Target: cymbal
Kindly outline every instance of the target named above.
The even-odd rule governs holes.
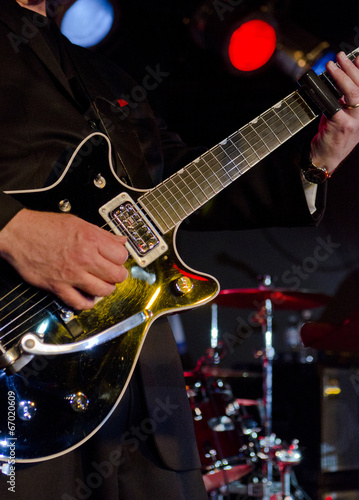
[[[187,378],[196,377],[202,375],[206,377],[231,378],[258,378],[262,377],[262,373],[258,372],[253,372],[245,370],[239,370],[223,368],[216,367],[210,366],[203,366],[197,371],[185,371],[183,375]]]
[[[301,310],[310,309],[322,306],[328,303],[331,297],[322,293],[311,292],[304,290],[298,290],[294,291],[289,289],[270,289],[248,288],[246,289],[227,289],[220,291],[213,302],[221,306],[246,309],[260,309],[266,300],[271,299],[273,309],[290,310]]]

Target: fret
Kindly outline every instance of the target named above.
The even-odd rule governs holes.
[[[223,187],[232,182],[237,177],[238,167],[234,162],[238,161],[239,154],[233,143],[229,140],[224,141],[219,145],[209,152],[208,157],[205,154],[206,160],[215,172],[220,181]]]
[[[198,169],[199,169],[203,172],[204,176],[210,184],[213,189],[213,194],[217,194],[221,190],[223,186],[220,180],[216,174],[216,170],[218,169],[218,162],[214,156],[210,156],[212,149],[203,155],[197,160],[194,162]]]
[[[232,166],[236,166],[234,165],[239,161],[241,156],[241,152],[238,149],[235,144],[231,139],[231,137],[230,137],[224,141],[221,142],[219,146],[221,147],[225,158],[230,162],[237,162],[232,164]]]
[[[195,182],[197,182],[204,194],[207,200],[214,194],[216,193],[210,182],[209,181],[211,180],[206,178],[204,169],[200,169],[198,164],[194,163],[189,164],[188,169],[189,172],[193,178]],[[204,162],[201,163],[204,165]]]
[[[228,138],[219,145],[221,146],[226,159],[223,163],[223,167],[226,171],[227,174],[232,181],[238,178],[241,173],[240,166],[243,160],[243,156],[236,146],[231,137]]]
[[[261,115],[261,116],[271,130],[274,131],[276,136],[280,143],[280,144],[286,141],[291,135],[289,130],[284,121],[278,115],[275,109],[271,109]]]
[[[171,204],[169,200],[169,192],[163,184],[158,188],[158,190],[156,195],[158,204],[161,205],[162,209],[164,212],[163,217],[166,222],[170,226],[178,221],[178,215]]]
[[[300,130],[303,126],[301,121],[293,110],[293,106],[284,101],[284,105],[280,108],[273,109],[279,119],[280,119],[291,136]]]
[[[297,93],[295,101],[288,102],[289,107],[296,115],[300,121],[303,127],[298,128],[295,133],[299,131],[302,128],[307,125],[317,116],[309,106],[300,95],[301,94]]]
[[[161,220],[160,227],[161,225],[161,230],[165,232],[176,224],[175,222],[169,215],[166,211],[165,208],[161,202],[166,201],[163,197],[163,194],[159,191],[161,186],[150,191],[146,197],[146,199],[152,208],[156,212],[157,216],[156,218]]]
[[[241,134],[239,130],[227,138],[229,139],[234,148],[238,153],[235,166],[237,170],[237,178],[248,170],[251,166],[246,155],[247,152],[249,157],[251,152],[254,154],[251,147],[246,146],[246,149],[240,149],[238,146],[238,138],[241,138]]]
[[[223,148],[219,144],[206,153],[202,158],[206,163],[213,173],[216,179],[215,185],[218,186],[217,194],[225,187],[229,185],[232,181],[225,168],[226,162],[227,164],[227,159],[224,154]]]
[[[236,145],[237,149],[241,152],[245,162],[247,163],[247,168],[252,166],[259,161],[259,158],[252,146],[249,144],[242,134],[242,128],[239,131],[232,135],[232,142]]]
[[[193,163],[191,165],[191,170],[188,168],[177,173],[175,182],[173,176],[166,180],[157,188],[155,188],[156,193],[151,192],[152,196],[156,197],[157,201],[162,207],[165,212],[161,214],[161,219],[168,227],[172,227],[180,222],[202,205],[215,194],[216,194],[202,174],[198,175],[198,170]],[[202,180],[202,186],[194,179],[193,172]]]
[[[256,126],[256,122],[252,122],[248,124],[254,134],[258,139],[256,144],[260,144],[265,156],[266,156],[266,154],[272,150],[265,139],[267,135],[268,130],[271,130],[267,127],[265,127],[264,132],[265,130],[265,135],[259,133],[259,131],[257,127]],[[258,119],[261,120],[263,125],[263,118]],[[264,145],[264,150],[263,148]]]
[[[215,190],[215,194],[241,175],[241,171],[240,167],[244,160],[242,153],[237,149],[230,136],[229,138],[213,148],[207,153],[203,155],[208,169],[214,174],[216,180],[212,186]]]
[[[176,184],[172,179],[168,179],[166,184],[167,192],[167,196],[165,200],[165,204],[171,206],[174,213],[172,217],[176,220],[181,220],[187,216],[192,210],[192,206],[183,194],[178,183]]]
[[[252,121],[250,124],[256,133],[263,141],[267,146],[270,152],[276,147],[281,144],[281,142],[276,132],[270,125],[267,121],[265,121],[263,116],[259,116],[256,120]]]
[[[207,196],[201,184],[195,179],[194,175],[197,171],[196,167],[194,166],[191,168],[188,167],[184,173],[182,174],[183,182],[185,182],[189,189],[192,194],[193,199],[198,201],[197,202],[201,205],[207,200]],[[169,182],[175,186],[172,179],[170,179],[166,182],[165,180],[166,186]],[[175,187],[172,189],[176,189]]]
[[[146,194],[139,198],[139,201],[148,214],[152,217],[152,219],[156,221],[158,228],[164,233],[168,232],[173,226],[166,221],[164,217],[164,213],[161,206],[158,202],[156,197],[156,193],[157,189],[155,188],[146,193]]]
[[[173,199],[177,201],[187,212],[192,209],[196,207],[201,205],[204,199],[204,196],[202,191],[199,187],[197,183],[195,183],[193,178],[187,170],[180,173],[176,183],[170,178],[164,181],[164,187],[168,190],[173,190]]]
[[[201,202],[197,199],[195,195],[191,189],[188,181],[190,177],[186,171],[182,171],[178,176],[175,183],[175,190],[174,197],[177,198],[183,209],[187,214],[193,211],[201,205]],[[173,178],[169,178],[157,188],[159,193],[164,197],[164,208],[168,208],[168,193],[170,192],[167,186],[169,187],[170,183],[174,184]]]
[[[247,142],[249,146],[251,146],[260,161],[262,159],[268,154],[268,149],[263,142],[253,130],[249,124],[241,128],[241,133],[243,137]]]

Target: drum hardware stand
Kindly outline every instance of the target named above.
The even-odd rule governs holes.
[[[262,496],[263,500],[269,500],[275,492],[276,486],[273,482],[273,467],[276,462],[280,471],[281,480],[282,498],[288,500],[292,498],[290,495],[290,478],[291,466],[300,462],[301,456],[298,447],[298,441],[294,440],[289,450],[282,449],[281,442],[272,431],[273,362],[275,354],[275,350],[273,346],[273,306],[271,298],[267,298],[261,310],[258,315],[262,327],[262,331],[264,339],[264,347],[261,353],[263,372],[263,397],[264,419],[264,436],[260,443],[262,446],[263,461]],[[268,275],[263,275],[259,289],[270,289],[272,283],[272,278]]]
[[[218,365],[223,357],[225,356],[226,352],[223,342],[219,341],[218,316],[218,308],[217,304],[213,303],[211,305],[211,330],[210,347],[206,349],[205,355],[203,356],[197,361],[196,366],[193,371],[195,373],[200,374],[203,366],[209,366]]]
[[[273,480],[273,455],[272,451],[275,445],[275,437],[272,433],[272,397],[273,363],[275,352],[273,345],[273,331],[272,327],[273,319],[273,312],[272,301],[267,298],[261,312],[261,317],[262,331],[264,339],[264,347],[262,353],[263,381],[263,397],[264,419],[264,437],[261,442],[263,446],[263,454],[267,457],[265,461],[264,482],[269,488]],[[262,285],[258,288],[270,288],[272,281],[270,275],[265,275],[262,280]]]
[[[211,364],[218,365],[225,354],[223,342],[219,341],[218,314],[218,308],[217,304],[213,303],[211,305],[211,330],[210,347],[207,351],[207,355],[208,355],[207,359],[211,361]]]

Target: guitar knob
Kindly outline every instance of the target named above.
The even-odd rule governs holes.
[[[34,402],[30,401],[27,401],[23,400],[18,404],[17,413],[20,419],[24,421],[28,421],[32,419],[35,415],[37,408]]]
[[[76,412],[80,413],[85,412],[88,408],[89,404],[89,400],[85,394],[81,392],[76,392],[78,393],[70,395],[65,399],[67,399],[72,409]]]
[[[68,213],[71,211],[72,207],[70,201],[67,199],[63,199],[65,200],[61,200],[58,204],[58,207],[60,211],[64,213]]]
[[[93,181],[94,184],[97,188],[102,189],[106,186],[106,181],[104,177],[100,174],[99,173]]]
[[[184,276],[181,276],[181,277],[175,280],[174,283],[174,288],[177,295],[184,295],[188,293],[192,290],[193,286],[192,280],[188,277]]]

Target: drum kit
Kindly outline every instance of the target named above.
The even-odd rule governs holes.
[[[226,498],[255,497],[271,500],[292,499],[295,486],[291,484],[292,467],[300,463],[302,459],[297,440],[294,439],[290,445],[285,445],[272,431],[272,370],[275,353],[272,340],[272,327],[273,313],[276,309],[301,311],[323,306],[329,301],[330,297],[324,294],[312,293],[302,290],[289,290],[273,288],[270,276],[265,276],[260,286],[253,289],[233,289],[221,291],[212,304],[211,346],[192,371],[184,372],[188,397],[192,412],[195,432],[202,468],[204,482],[210,499],[219,500]],[[256,310],[263,337],[264,346],[261,352],[261,369],[258,373],[218,367],[219,363],[225,354],[225,347],[219,339],[217,312],[218,306]],[[261,379],[262,395],[260,399],[245,399],[235,397],[229,381],[240,378]]]

